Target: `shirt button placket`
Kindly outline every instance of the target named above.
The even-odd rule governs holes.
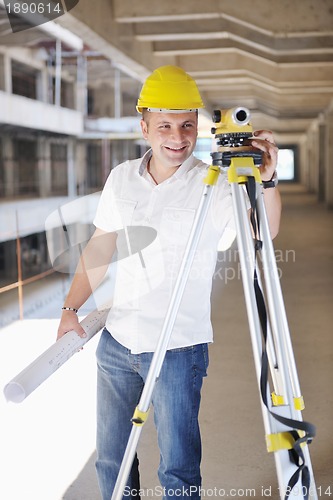
[[[156,186],[156,187],[152,192],[150,198],[149,203],[144,220],[147,223],[151,222],[151,220],[153,212],[157,198],[158,194],[157,189],[158,186]]]

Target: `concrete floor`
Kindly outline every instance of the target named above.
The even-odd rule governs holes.
[[[317,204],[314,198],[299,189],[284,189],[283,194],[283,216],[281,230],[274,243],[278,267],[281,273],[282,286],[301,388],[306,403],[303,418],[317,425],[317,436],[310,448],[317,487],[321,486],[323,491],[330,486],[333,494],[333,434],[332,430],[333,404],[332,387],[333,375],[333,314],[332,309],[333,287],[333,214]],[[273,498],[278,498],[274,458],[266,453],[262,420],[259,405],[259,401],[241,283],[239,279],[233,279],[225,286],[221,280],[215,281],[213,297],[213,319],[215,330],[215,343],[211,349],[211,365],[202,407],[202,417],[205,454],[203,469],[206,485],[220,485],[228,491],[232,488],[255,489],[258,498],[262,498],[261,488],[271,488]]]
[[[214,489],[225,490],[226,496],[278,499],[276,472],[273,455],[267,453],[252,352],[236,247],[219,256],[221,268],[217,267],[212,298],[215,341],[210,350],[210,362],[209,375],[205,382],[201,411],[201,424],[203,444],[203,486],[206,490],[206,498],[211,497]],[[319,496],[333,494],[333,395],[332,391],[333,369],[333,214],[317,203],[314,197],[304,192],[301,187],[288,187],[283,188],[283,217],[280,234],[274,242],[278,267],[281,273],[284,298],[292,339],[300,383],[306,406],[302,416],[317,426],[317,435],[310,448],[311,457]],[[151,417],[143,430],[139,451],[141,463],[142,487],[149,489],[159,484],[156,475],[158,456],[155,433]],[[93,456],[85,469],[64,495],[65,500],[97,500],[98,496],[81,496],[89,487],[85,480],[88,476],[92,483]]]
[[[265,439],[243,293],[235,247],[220,255],[212,295],[215,341],[210,350],[209,375],[205,381],[200,415],[203,444],[203,488],[207,491],[203,499],[222,497],[222,488],[225,496],[278,499],[276,474],[273,455],[266,453]],[[333,404],[332,382],[333,378],[333,214],[317,203],[314,197],[304,192],[300,187],[287,187],[282,188],[284,212],[280,234],[274,242],[278,266],[281,273],[284,298],[291,332],[300,383],[306,406],[302,417],[316,425],[317,435],[310,447],[311,456],[319,497],[329,498],[333,493],[333,434],[332,430]],[[75,402],[67,395],[63,403],[63,394],[66,377],[65,370],[69,370],[70,361],[53,378],[48,388],[42,387],[29,397],[32,415],[34,402],[48,390],[48,401],[57,408],[56,423],[48,432],[63,434],[64,443],[58,449],[56,442],[39,453],[35,463],[26,465],[32,471],[43,467],[42,462],[48,462],[52,455],[55,465],[50,474],[49,489],[37,494],[38,488],[25,484],[26,498],[37,500],[99,500],[94,468],[94,451],[92,445],[94,420],[89,409],[94,403],[94,392],[91,388],[83,397],[80,389],[80,372],[76,379]],[[143,430],[139,446],[142,486],[146,491],[145,498],[158,498],[147,491],[158,485],[156,473],[158,456],[153,420],[151,416]],[[84,383],[91,386],[94,382],[92,374],[90,385],[88,368],[94,370],[93,349],[89,345],[76,363],[76,369],[84,372]],[[68,474],[60,489],[63,493],[57,496],[51,493],[54,474],[65,475],[64,458],[76,457],[79,465]],[[68,439],[65,430],[77,425],[80,430],[76,441]],[[0,494],[4,500],[18,500],[24,496],[14,493]],[[46,431],[39,435],[37,425],[34,439],[37,449]],[[220,495],[214,493],[220,489]],[[37,407],[35,414],[38,421]]]

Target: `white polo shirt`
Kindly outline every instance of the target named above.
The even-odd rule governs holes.
[[[117,341],[135,353],[154,351],[160,334],[191,227],[204,189],[203,180],[207,171],[207,165],[191,155],[168,180],[156,185],[147,171],[147,165],[152,153],[150,149],[142,159],[126,161],[112,170],[103,189],[94,221],[95,226],[107,232],[119,231],[119,247],[113,303],[105,325]],[[230,188],[225,174],[221,173],[214,191],[211,203],[169,344],[169,349],[177,348],[213,341],[210,298],[213,274],[215,269],[218,243],[225,229],[234,227]]]

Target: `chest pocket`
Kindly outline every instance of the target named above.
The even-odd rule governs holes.
[[[132,223],[134,211],[137,204],[137,202],[135,201],[124,199],[117,198],[115,199],[117,210],[117,214],[119,218],[120,227],[123,227],[131,225]]]
[[[163,209],[161,224],[161,236],[166,239],[169,244],[173,244],[177,246],[183,246],[187,243],[194,219],[195,214],[195,210],[191,209],[174,208],[170,207],[167,207]]]

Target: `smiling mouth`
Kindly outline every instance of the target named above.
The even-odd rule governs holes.
[[[173,152],[181,152],[185,150],[186,148],[186,146],[181,147],[177,148],[173,148],[166,146],[165,147],[166,149]]]

